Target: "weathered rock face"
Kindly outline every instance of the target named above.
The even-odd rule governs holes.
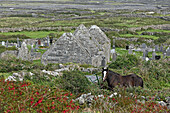
[[[18,58],[21,58],[23,60],[31,60],[31,55],[28,48],[27,47],[26,43],[24,42],[23,42],[20,49],[19,50],[18,54]]]
[[[65,63],[70,62],[84,64],[84,63],[93,65],[93,66],[97,67],[101,66],[102,57],[104,56],[106,58],[106,62],[109,62],[110,58],[110,41],[107,37],[101,30],[100,28],[96,26],[92,26],[89,31],[84,25],[80,25],[76,30],[74,33],[74,35],[71,33],[64,33],[55,43],[55,44],[50,47],[42,56],[42,60],[41,60],[43,64],[54,63]]]
[[[51,48],[47,50],[42,56],[42,62],[43,64],[52,63],[65,63],[69,62],[78,63],[82,63],[91,64],[91,57],[89,51],[81,45],[77,39],[76,39],[72,33],[64,33],[55,43],[54,45],[50,47]]]

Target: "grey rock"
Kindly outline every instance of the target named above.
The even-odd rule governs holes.
[[[166,103],[169,103],[170,105],[170,97],[166,97],[165,99]]]
[[[141,103],[145,104],[145,100],[142,100]]]
[[[89,81],[93,82],[94,83],[98,82],[97,79],[97,77],[94,75],[85,75],[85,77],[87,77]],[[98,79],[102,78],[99,76],[98,76]]]
[[[142,99],[146,99],[145,96],[141,96]]]
[[[166,103],[163,101],[159,101],[158,103],[162,106],[166,106]]]
[[[104,95],[98,95],[99,98],[104,98]],[[110,96],[110,98],[111,98],[111,97]]]
[[[168,103],[167,108],[170,109],[170,104],[169,105]]]
[[[63,64],[59,64],[59,68],[64,68],[64,65]]]
[[[12,76],[10,76],[6,79],[4,80],[6,81],[16,81],[16,77]]]
[[[81,105],[85,103],[85,99],[82,97],[80,97],[79,100],[79,104]]]
[[[42,72],[50,75],[57,76],[59,75],[59,73],[55,71],[50,71],[42,70]]]
[[[87,97],[86,100],[87,103],[92,103],[92,102],[94,98],[94,97],[95,96],[91,95]]]

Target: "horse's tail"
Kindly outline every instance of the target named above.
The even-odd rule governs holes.
[[[143,88],[143,81],[141,77],[140,80],[141,78],[141,82],[140,86]]]
[[[142,89],[143,87],[143,81],[141,77],[141,82],[142,80],[141,85]]]

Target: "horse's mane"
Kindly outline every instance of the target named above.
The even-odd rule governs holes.
[[[113,74],[111,75],[122,76],[120,74],[113,71],[109,70],[109,73]]]

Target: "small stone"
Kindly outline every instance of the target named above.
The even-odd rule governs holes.
[[[59,68],[64,68],[64,65],[63,64],[59,64]]]
[[[166,97],[165,99],[167,103],[170,103],[170,97]]]
[[[104,95],[98,95],[99,98],[104,98]]]
[[[130,96],[133,96],[133,93],[130,93]]]
[[[33,76],[34,74],[35,73],[29,72],[29,76]]]
[[[115,95],[112,94],[108,97],[111,98]]]
[[[116,92],[112,94],[114,94],[116,97],[117,93],[118,92]]]
[[[166,103],[163,101],[159,101],[158,103],[162,106],[166,106]]]
[[[166,108],[170,109],[170,104],[166,106],[168,107]]]
[[[86,100],[87,103],[91,103],[93,100],[94,96],[92,95],[90,95]]]
[[[80,97],[79,100],[79,104],[81,104],[81,105],[85,103],[85,101],[83,97]]]
[[[141,96],[142,99],[145,99],[145,96]]]
[[[141,103],[145,104],[145,100],[142,100]]]
[[[138,98],[137,102],[140,103],[140,100]]]
[[[10,76],[6,79],[4,80],[7,81],[7,80],[10,81],[17,81],[15,79],[17,78],[13,76]]]

